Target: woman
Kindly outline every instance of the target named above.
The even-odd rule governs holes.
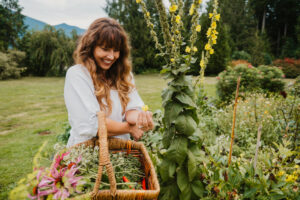
[[[68,69],[65,82],[64,95],[66,105],[68,112],[68,116],[71,127],[70,137],[67,145],[68,147],[90,139],[96,135],[98,127],[97,113],[100,109],[106,113],[106,121],[108,136],[118,137],[124,139],[130,139],[130,135],[136,140],[140,139],[144,132],[153,128],[152,113],[143,111],[141,108],[144,104],[139,95],[135,87],[129,59],[130,50],[126,34],[123,28],[114,19],[106,18],[101,18],[94,21],[83,36],[82,36],[74,53],[74,59],[76,64]]]

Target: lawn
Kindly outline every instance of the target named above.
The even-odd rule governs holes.
[[[17,80],[0,81],[0,86],[0,175],[0,199],[7,199],[9,191],[15,186],[16,182],[26,174],[32,171],[32,160],[38,149],[45,140],[48,140],[48,148],[50,149],[56,141],[56,135],[64,131],[64,125],[67,120],[67,112],[64,104],[63,95],[64,78],[49,78],[27,77]],[[135,78],[137,88],[145,104],[149,105],[150,109],[154,111],[161,108],[161,92],[168,82],[157,74],[150,74],[148,75],[136,75]],[[206,89],[208,96],[215,96],[215,86],[216,78],[210,77],[206,79],[207,84]],[[38,133],[49,131],[51,134],[42,135]]]

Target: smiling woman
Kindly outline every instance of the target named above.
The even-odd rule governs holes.
[[[108,18],[99,18],[92,23],[84,35],[82,36],[74,53],[74,58],[76,65],[69,68],[67,72],[66,77],[64,92],[65,101],[68,112],[69,121],[71,126],[70,137],[68,143],[68,147],[88,140],[96,135],[98,127],[97,113],[100,109],[106,113],[106,123],[108,131],[108,136],[116,137],[129,140],[131,135],[135,140],[139,140],[144,132],[153,128],[152,113],[141,109],[144,104],[135,88],[133,76],[131,72],[131,64],[129,60],[130,49],[128,43],[127,36],[124,30],[116,20]]]

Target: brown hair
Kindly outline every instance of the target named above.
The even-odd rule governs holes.
[[[110,18],[99,18],[92,23],[84,34],[80,39],[73,56],[76,64],[81,64],[87,68],[90,73],[95,89],[95,94],[100,105],[101,110],[105,111],[108,116],[112,110],[112,103],[110,97],[110,89],[115,88],[118,92],[124,114],[129,99],[128,95],[134,86],[131,82],[131,63],[129,59],[130,49],[126,33],[119,23],[115,20]],[[98,67],[93,55],[94,48],[98,45],[116,49],[120,51],[120,56],[106,72],[99,67]],[[103,98],[105,99],[106,105],[102,102]]]

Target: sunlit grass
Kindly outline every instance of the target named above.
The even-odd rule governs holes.
[[[67,120],[67,113],[64,102],[63,97],[64,78],[46,78],[29,77],[18,80],[0,81],[0,175],[0,199],[7,199],[9,191],[14,187],[17,181],[28,173],[32,171],[32,160],[34,155],[45,140],[49,140],[48,147],[51,149],[56,140],[56,135],[64,131],[63,125]],[[145,103],[154,111],[161,108],[161,91],[166,87],[167,81],[157,74],[149,74],[147,75],[136,75],[135,80],[138,91]],[[215,87],[216,79],[209,76],[206,80],[205,90],[208,96],[215,96]],[[41,136],[37,133],[48,130],[53,134]]]

